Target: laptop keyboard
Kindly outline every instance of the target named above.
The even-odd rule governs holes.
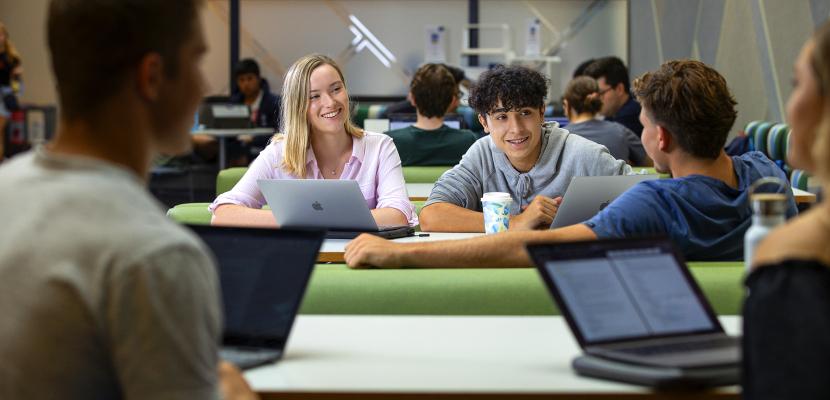
[[[614,350],[618,352],[635,355],[648,356],[675,353],[709,350],[715,350],[735,346],[736,340],[730,337],[723,337],[719,338],[714,338],[707,340],[684,342],[678,342],[655,345],[618,349]]]
[[[220,358],[236,365],[241,368],[259,365],[275,360],[278,358],[279,353],[275,351],[264,351],[246,350],[231,348],[221,348],[219,354]]]

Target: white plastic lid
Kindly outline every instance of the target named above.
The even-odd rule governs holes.
[[[483,196],[481,199],[482,202],[486,201],[495,202],[512,202],[512,198],[510,194],[505,192],[488,192],[483,194]]]

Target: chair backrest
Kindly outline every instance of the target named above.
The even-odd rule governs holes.
[[[766,153],[769,158],[773,160],[780,160],[786,163],[789,132],[790,130],[788,124],[776,124],[771,127],[768,133],[766,143]]]
[[[222,170],[218,174],[216,180],[216,194],[217,196],[232,189],[234,185],[238,182],[248,169],[247,167],[234,167]]]
[[[407,166],[402,167],[403,171],[404,179],[406,183],[435,183],[443,173],[452,168],[452,166]]]

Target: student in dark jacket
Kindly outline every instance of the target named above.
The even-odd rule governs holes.
[[[230,101],[236,103],[248,105],[251,110],[251,119],[254,127],[269,128],[279,131],[280,98],[271,92],[269,82],[261,76],[258,63],[250,57],[239,61],[235,68],[234,73],[237,89],[231,96]],[[255,156],[267,145],[271,135],[249,137],[244,135],[238,139],[244,144],[247,151],[247,156]]]
[[[630,92],[630,84],[628,70],[622,61],[616,57],[604,57],[595,61],[585,69],[585,74],[597,80],[599,87],[599,92],[603,102],[601,113],[607,120],[619,123],[625,126],[640,137],[644,128],[639,119],[641,106]]]

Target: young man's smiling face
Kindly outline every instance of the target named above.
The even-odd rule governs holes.
[[[507,157],[515,169],[521,172],[528,172],[537,163],[541,150],[541,132],[544,119],[544,108],[526,107],[517,108],[509,110],[503,107],[500,100],[493,109],[484,116],[478,116],[485,131],[489,133],[493,142]]]

